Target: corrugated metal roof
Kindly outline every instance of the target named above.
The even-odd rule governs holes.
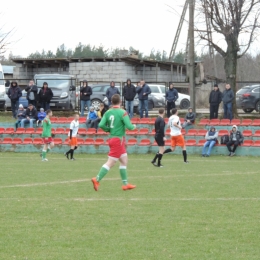
[[[13,68],[16,66],[6,65],[2,65],[4,75],[5,74],[13,74]]]

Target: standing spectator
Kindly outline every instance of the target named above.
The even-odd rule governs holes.
[[[101,103],[99,109],[98,113],[97,114],[98,118],[92,121],[91,120],[90,128],[95,128],[97,131],[99,123],[101,120],[106,111],[104,104],[105,103]]]
[[[50,110],[50,102],[53,96],[53,92],[52,92],[51,88],[48,87],[48,83],[46,82],[44,82],[42,87],[39,93],[39,100],[41,104],[41,106],[46,112],[49,108]]]
[[[229,139],[229,141],[226,145],[228,149],[229,153],[228,157],[229,156],[234,156],[235,154],[236,149],[238,145],[242,144],[244,140],[244,138],[242,134],[238,129],[236,125],[233,125],[232,128]],[[233,149],[231,149],[231,147],[233,144]]]
[[[218,136],[218,132],[215,128],[214,126],[211,126],[209,131],[207,132],[205,136],[206,142],[204,144],[202,152],[202,156],[205,157],[209,157],[212,149],[215,144],[216,144]],[[208,152],[206,152],[206,148],[209,147],[208,150]]]
[[[132,84],[130,79],[127,79],[127,84],[124,86],[123,91],[123,95],[125,99],[125,106],[126,110],[129,115],[130,119],[133,117],[134,97],[135,99],[136,93],[136,89],[134,85]]]
[[[106,96],[108,100],[108,107],[112,106],[111,105],[111,99],[114,94],[119,94],[120,96],[120,92],[118,88],[114,86],[116,85],[115,84],[114,81],[111,81],[110,83],[110,87],[108,88],[106,92]]]
[[[30,127],[32,128],[33,127],[33,123],[36,121],[37,117],[37,111],[35,107],[31,104],[29,104],[28,108],[26,110],[25,114],[26,118],[24,119],[22,119],[21,123],[21,127],[25,128],[24,127],[24,124],[29,123],[30,123]]]
[[[14,82],[11,82],[11,85],[8,90],[7,94],[9,98],[11,101],[11,106],[12,110],[13,118],[16,118],[16,114],[18,109],[19,103],[19,99],[22,95],[22,92],[16,81],[12,81]]]
[[[148,118],[148,97],[150,93],[151,95],[151,90],[149,86],[146,84],[144,80],[141,80],[140,84],[141,85],[137,87],[136,91],[138,94],[139,104],[139,108],[140,118],[143,118],[143,109],[145,112],[145,117]]]
[[[90,110],[90,106],[91,100],[90,102],[90,97],[92,94],[92,89],[89,85],[88,87],[88,82],[87,80],[83,80],[83,85],[80,90],[80,102],[81,112],[80,116],[83,117],[84,117],[84,112],[86,105],[88,109],[88,113]]]
[[[26,110],[24,108],[22,104],[21,105],[20,103],[19,108],[17,112],[17,120],[15,124],[15,128],[17,129],[19,124],[20,126],[21,124],[21,122],[24,118],[25,120],[26,115],[25,114]]]
[[[87,126],[91,125],[92,122],[98,118],[97,112],[93,109],[95,108],[91,106],[86,120],[86,126],[89,127]]]
[[[226,90],[224,90],[222,98],[224,110],[224,118],[226,119],[230,119],[230,123],[231,121],[233,116],[232,115],[232,104],[234,97],[234,93],[230,86],[230,84],[226,84]]]
[[[188,109],[188,113],[186,115],[184,119],[184,122],[182,126],[184,128],[195,123],[196,114],[193,111],[192,107],[189,107]]]
[[[28,85],[25,89],[25,90],[27,93],[27,97],[28,103],[34,105],[36,108],[36,103],[37,97],[38,87],[35,85],[33,80],[30,80]]]
[[[40,112],[38,112],[38,116],[37,114],[38,119],[36,123],[37,126],[43,121],[46,116],[46,113],[45,113],[43,108],[40,108]]]
[[[175,102],[178,98],[178,91],[174,88],[174,84],[172,83],[171,83],[168,91],[166,91],[167,108],[167,117],[169,118],[171,115],[171,109],[174,108],[175,108]]]
[[[210,119],[216,119],[218,118],[218,114],[219,104],[221,103],[222,99],[222,94],[220,90],[219,89],[217,84],[214,84],[214,88],[210,93],[209,97],[210,111]]]

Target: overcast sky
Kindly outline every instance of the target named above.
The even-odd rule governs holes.
[[[169,54],[178,25],[183,6],[185,0],[75,0],[71,1],[65,0],[2,0],[0,5],[1,9],[1,23],[4,23],[2,31],[7,31],[14,27],[15,31],[11,39],[14,43],[9,47],[14,56],[18,55],[25,57],[34,51],[51,50],[55,53],[58,46],[64,43],[67,48],[74,49],[79,42],[83,44],[89,44],[97,46],[101,44],[108,49],[118,47],[127,49],[132,46],[145,54],[149,54],[151,49],[160,50],[164,50]],[[185,22],[178,45],[177,50],[185,50],[188,24]],[[198,53],[208,50],[197,44],[196,49]],[[253,44],[251,51],[258,50],[258,46]],[[188,11],[185,17],[188,18]]]

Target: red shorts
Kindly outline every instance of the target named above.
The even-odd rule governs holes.
[[[53,141],[52,137],[44,137],[42,138],[43,140],[44,145],[45,144],[49,144],[53,142]]]
[[[113,158],[118,159],[123,155],[127,153],[126,151],[125,144],[125,138],[121,138],[116,137],[109,139],[108,143],[110,148],[110,150],[108,156]]]
[[[77,137],[72,137],[70,140],[69,145],[72,146],[77,146]]]
[[[171,146],[173,147],[177,146],[181,146],[181,147],[185,146],[185,142],[183,136],[181,135],[177,135],[179,136],[171,136]]]

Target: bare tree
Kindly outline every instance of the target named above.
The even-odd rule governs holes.
[[[213,40],[211,40],[207,37],[207,33],[199,32],[199,35],[201,39],[206,41],[213,46],[216,51],[224,58],[224,68],[226,76],[226,82],[230,84],[235,94],[236,91],[237,65],[238,59],[244,55],[249,50],[251,43],[256,39],[256,31],[259,26],[259,21],[260,0],[198,0],[201,11],[208,16],[211,24],[213,35]],[[237,118],[237,113],[236,102],[233,102],[233,113]],[[224,39],[224,44],[221,44],[221,41],[217,35],[221,35]]]
[[[0,28],[0,55],[2,55],[7,51],[8,47],[11,43],[11,42],[10,38],[12,34],[14,31],[14,29],[11,30],[7,32],[4,32],[4,28],[2,28],[4,27]]]

